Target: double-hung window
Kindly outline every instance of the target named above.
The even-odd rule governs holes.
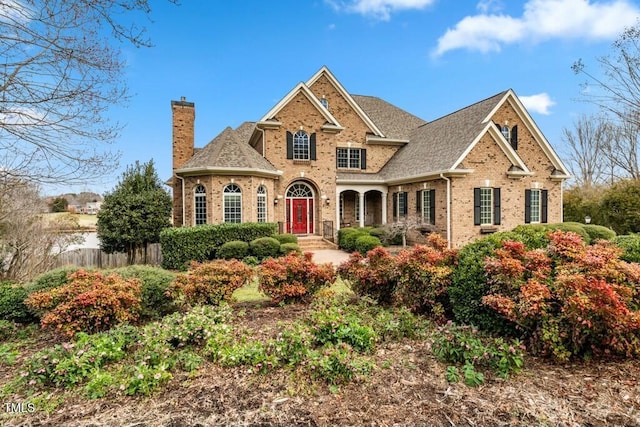
[[[242,222],[242,197],[241,190],[236,184],[230,184],[225,186],[223,192],[223,206],[224,222],[237,223]]]
[[[337,168],[342,169],[366,169],[366,149],[354,148],[337,148],[336,154],[337,164]]]
[[[257,190],[257,222],[266,222],[267,214],[267,205],[266,198],[267,194],[265,186],[260,186]]]
[[[206,188],[202,185],[198,185],[194,190],[194,197],[195,225],[199,225],[206,224],[207,220],[206,193]]]
[[[393,217],[396,221],[406,217],[408,212],[407,198],[408,192],[394,192],[392,198]]]
[[[499,225],[501,221],[500,188],[482,187],[480,188],[474,188],[474,225],[486,226]]]
[[[426,189],[416,191],[417,212],[421,219],[423,223],[428,224],[435,225],[435,189]]]
[[[547,223],[548,190],[540,189],[527,189],[525,192],[525,223]]]

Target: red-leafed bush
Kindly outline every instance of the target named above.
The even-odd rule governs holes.
[[[483,298],[483,303],[502,315],[507,321],[516,324],[528,337],[532,350],[564,361],[576,356],[611,354],[629,357],[640,355],[640,265],[620,260],[621,251],[608,241],[600,240],[595,245],[587,246],[577,234],[557,231],[548,234],[549,246],[545,249],[527,251],[520,242],[504,241],[501,248],[495,250],[493,256],[485,260],[485,268],[491,292]]]
[[[136,279],[124,279],[115,273],[105,276],[100,271],[91,271],[80,270],[67,276],[70,283],[47,291],[33,292],[25,302],[29,307],[41,314],[41,323],[42,327],[53,326],[59,331],[68,336],[72,336],[79,332],[93,333],[108,329],[116,324],[135,321],[140,310],[141,294],[140,280]]]
[[[396,268],[398,272],[398,280],[394,294],[394,303],[404,306],[415,312],[429,313],[438,320],[445,320],[445,311],[448,307],[447,289],[450,284],[450,279],[452,272],[452,267],[455,263],[456,255],[455,251],[447,249],[441,245],[435,244],[434,247],[416,246],[410,250],[403,250],[396,258]]]
[[[352,288],[357,294],[370,297],[382,304],[394,304],[406,306],[414,311],[428,313],[441,320],[448,305],[447,291],[453,267],[457,259],[457,251],[447,249],[447,241],[434,232],[428,239],[430,246],[417,246],[411,249],[402,251],[398,256],[393,256],[384,248],[375,248],[367,253],[366,258],[356,253],[338,267],[338,274],[351,282]]]
[[[253,270],[241,261],[235,260],[216,260],[204,263],[192,262],[188,272],[179,274],[167,291],[169,295],[189,305],[207,304],[218,305],[223,301],[229,301],[234,291],[248,283],[254,275]]]
[[[300,254],[293,252],[285,256],[274,259],[267,259],[259,266],[259,289],[277,303],[284,302],[302,301],[314,294],[323,287],[335,282],[335,273],[333,267],[329,264],[317,265],[311,259],[312,253]]]
[[[398,280],[398,272],[395,259],[384,247],[376,247],[367,253],[366,258],[357,252],[353,253],[348,260],[339,265],[337,271],[342,278],[350,281],[352,289],[356,294],[363,296],[367,296],[383,304],[391,304]]]

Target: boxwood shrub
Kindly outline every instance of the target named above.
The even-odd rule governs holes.
[[[285,255],[291,252],[294,252],[301,253],[301,249],[297,243],[283,243],[280,247],[280,253],[281,255]]]
[[[351,252],[356,251],[356,239],[361,236],[365,236],[369,235],[370,228],[353,228],[349,227],[338,230],[338,246],[342,249],[346,251]]]
[[[211,259],[215,256],[222,257],[215,250],[228,242],[236,240],[248,242],[258,238],[271,236],[277,233],[277,223],[224,223],[222,224],[207,224],[194,227],[166,228],[162,231],[160,237],[163,258],[162,267],[169,269],[185,269],[192,260],[201,262]]]
[[[364,255],[369,251],[375,247],[382,246],[381,242],[379,238],[371,235],[363,235],[358,237],[355,241],[355,250],[359,252]]]
[[[249,251],[249,243],[239,240],[235,240],[224,243],[218,250],[218,254],[219,258],[226,259],[234,259],[241,260],[247,256]]]
[[[276,234],[272,236],[272,237],[279,241],[281,244],[290,243],[298,243],[298,238],[296,235],[292,234]]]
[[[262,237],[257,239],[252,240],[249,245],[249,249],[251,254],[261,260],[270,257],[278,257],[281,244],[278,240],[272,237]]]
[[[66,266],[51,270],[38,276],[30,283],[25,287],[29,293],[42,290],[48,290],[68,284],[70,281],[68,278],[69,274],[77,272],[81,267],[70,266]],[[89,268],[84,270],[90,270]]]
[[[572,232],[580,235],[587,244],[591,243],[591,239],[583,224],[576,222],[566,222],[560,223],[547,224],[546,227],[547,230],[558,230],[566,232]]]
[[[28,295],[27,289],[19,284],[13,284],[9,282],[0,282],[0,320],[3,320],[12,322],[25,323],[36,322],[36,318],[24,303],[24,301]]]
[[[633,262],[640,263],[640,234],[631,234],[625,235],[616,236],[613,240],[616,245],[624,251],[620,258],[628,262]]]
[[[594,243],[595,241],[600,239],[605,240],[613,240],[616,235],[615,231],[607,227],[599,225],[591,224],[584,224],[582,226],[589,236],[591,242]]]

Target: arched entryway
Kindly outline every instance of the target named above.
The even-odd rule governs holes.
[[[294,234],[310,234],[314,233],[314,199],[315,197],[313,189],[305,182],[298,181],[293,183],[287,190],[286,195],[286,214],[287,232]]]

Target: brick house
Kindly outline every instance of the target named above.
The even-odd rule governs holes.
[[[262,221],[279,222],[283,231],[299,234],[331,234],[345,226],[361,226],[408,220],[417,221],[441,233],[456,248],[483,234],[512,228],[521,223],[562,222],[562,183],[568,176],[566,168],[513,91],[508,90],[430,122],[421,119],[376,97],[349,94],[328,69],[324,66],[306,82],[299,83],[258,121],[244,123],[235,129],[228,127],[203,148],[194,148],[195,105],[183,99],[171,102],[173,117],[173,219],[176,226],[190,226],[208,223]]]

